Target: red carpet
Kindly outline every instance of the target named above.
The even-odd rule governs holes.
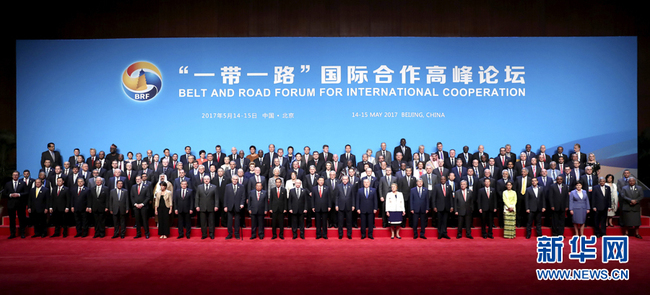
[[[0,235],[0,288],[4,294],[71,294],[185,294],[234,292],[260,294],[333,294],[425,294],[448,292],[443,294],[509,294],[524,293],[547,294],[585,294],[612,293],[619,290],[629,294],[648,294],[647,275],[650,271],[650,239],[630,239],[630,262],[626,264],[600,262],[600,241],[597,261],[589,261],[584,264],[568,259],[569,245],[564,246],[564,264],[536,264],[536,243],[534,239],[527,240],[521,236],[514,240],[507,240],[497,236],[493,241],[480,238],[455,240],[420,239],[413,240],[410,231],[404,231],[402,240],[382,238],[374,240],[339,240],[331,235],[329,240],[271,240],[269,236],[262,240],[204,240],[194,237],[190,240],[160,239],[153,237],[149,240],[117,239],[32,238],[8,240]],[[535,268],[585,268],[630,269],[630,281],[537,281]]]

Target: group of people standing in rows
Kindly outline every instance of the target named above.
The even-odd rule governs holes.
[[[287,152],[270,144],[266,153],[250,145],[248,155],[234,147],[227,156],[217,144],[214,154],[201,150],[197,159],[188,145],[180,157],[165,149],[162,156],[148,150],[146,154],[128,152],[126,158],[112,144],[109,155],[91,148],[89,157],[82,156],[78,148],[65,163],[52,142],[42,154],[38,178],[32,179],[28,170],[13,173],[12,178],[4,187],[3,196],[9,199],[10,239],[17,237],[15,219],[19,220],[21,237],[25,238],[25,208],[35,229],[34,237],[46,237],[48,224],[55,226],[54,237],[67,234],[67,228],[73,218],[77,237],[87,237],[89,224],[95,224],[95,238],[104,238],[108,214],[113,217],[114,238],[125,237],[127,216],[135,217],[137,234],[134,238],[150,237],[149,216],[157,216],[159,238],[168,238],[173,218],[177,215],[178,239],[190,238],[191,216],[196,215],[199,220],[203,239],[215,237],[215,226],[228,227],[227,239],[240,238],[245,215],[251,218],[251,239],[264,238],[265,217],[270,214],[273,238],[284,239],[285,217],[295,238],[304,238],[304,229],[315,222],[317,239],[328,238],[328,228],[337,227],[339,239],[352,237],[352,229],[360,221],[361,237],[373,239],[376,215],[381,217],[381,226],[391,228],[391,238],[401,239],[400,229],[408,224],[413,230],[413,237],[426,239],[425,231],[430,221],[437,229],[439,239],[449,239],[447,227],[458,226],[457,238],[462,238],[463,228],[467,238],[472,238],[471,230],[475,216],[481,220],[481,236],[492,239],[495,217],[506,238],[515,238],[517,226],[526,226],[526,239],[531,237],[533,223],[540,237],[542,216],[551,219],[552,235],[563,235],[566,223],[573,223],[575,235],[583,235],[587,219],[592,220],[595,236],[604,236],[620,204],[621,214],[620,222],[630,234],[639,238],[641,189],[627,169],[617,182],[612,175],[600,176],[600,165],[593,154],[583,154],[578,143],[568,156],[560,146],[551,157],[543,144],[536,155],[528,144],[517,160],[509,145],[500,148],[498,156],[490,157],[481,144],[473,154],[466,145],[458,155],[454,149],[445,151],[439,141],[434,152],[428,154],[422,144],[414,153],[403,138],[391,153],[383,142],[376,153],[369,149],[357,160],[348,144],[341,155],[330,153],[328,144],[313,153],[307,145],[300,154],[289,145]]]

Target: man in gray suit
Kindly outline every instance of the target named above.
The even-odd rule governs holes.
[[[397,177],[392,174],[392,170],[389,166],[386,169],[386,175],[380,178],[379,183],[379,188],[378,186],[379,191],[380,209],[380,215],[382,218],[382,225],[384,228],[388,227],[388,223],[386,214],[385,209],[385,198],[388,193],[391,192],[391,186],[393,183],[397,183]]]
[[[195,197],[196,213],[199,211],[202,235],[202,239],[206,239],[208,235],[208,231],[207,227],[209,226],[210,239],[214,239],[215,223],[214,214],[218,209],[219,202],[217,189],[218,188],[210,183],[210,176],[206,175],[203,178],[203,184],[197,186]]]
[[[126,217],[129,212],[129,195],[127,190],[123,188],[124,182],[121,180],[119,180],[116,185],[115,189],[111,190],[107,204],[108,208],[110,212],[113,216],[114,226],[114,234],[112,238],[114,239],[118,237],[118,231],[120,236],[123,240],[125,238],[126,230]]]
[[[377,159],[379,159],[379,156],[383,156],[386,163],[392,163],[392,161],[391,152],[386,149],[386,143],[382,141],[380,150],[376,152],[375,157]]]
[[[623,188],[621,197],[619,198],[621,203],[622,213],[622,219],[627,229],[627,233],[629,236],[633,230],[635,238],[642,239],[638,230],[641,223],[641,208],[640,203],[643,198],[643,194],[640,187],[636,185],[636,179],[633,177],[629,177],[628,181],[628,185]]]

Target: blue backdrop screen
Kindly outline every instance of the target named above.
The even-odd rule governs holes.
[[[559,144],[569,151],[575,142],[581,142],[584,152],[596,152],[602,165],[636,168],[637,146],[637,37],[541,38],[199,38],[78,40],[17,40],[17,161],[19,169],[39,169],[40,154],[49,142],[55,142],[65,161],[77,146],[86,157],[91,147],[106,151],[114,142],[125,155],[127,151],[146,153],[147,148],[161,154],[164,147],[181,154],[184,146],[191,145],[195,154],[202,148],[211,153],[219,143],[227,154],[232,146],[247,151],[250,144],[265,149],[270,142],[281,148],[292,144],[299,152],[305,144],[318,151],[325,143],[337,154],[349,143],[359,157],[368,147],[377,150],[381,142],[387,142],[390,151],[404,137],[413,149],[422,143],[430,153],[438,141],[444,142],[445,150],[469,145],[472,153],[481,143],[492,156],[508,142],[516,153],[529,143],[536,149],[544,143],[550,155]]]

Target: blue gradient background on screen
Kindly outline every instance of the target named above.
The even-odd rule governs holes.
[[[637,37],[537,38],[384,38],[195,38],[76,40],[17,40],[17,163],[19,169],[39,170],[40,155],[48,142],[55,142],[65,161],[77,146],[86,157],[91,147],[107,151],[114,142],[125,155],[129,151],[145,153],[148,148],[161,155],[164,147],[182,155],[185,144],[192,146],[194,155],[202,148],[211,153],[217,143],[228,154],[232,145],[247,152],[251,143],[266,151],[269,142],[285,148],[292,144],[299,152],[305,144],[320,152],[322,144],[330,144],[330,152],[341,153],[345,144],[351,144],[358,157],[368,148],[376,150],[384,140],[391,151],[403,136],[414,150],[422,143],[430,153],[440,140],[446,150],[453,148],[459,151],[467,144],[472,152],[482,143],[492,156],[506,143],[512,144],[514,153],[520,151],[529,142],[535,151],[543,143],[551,155],[558,144],[571,151],[574,142],[581,142],[584,152],[599,151],[598,158],[602,165],[636,168],[637,146]],[[226,88],[268,88],[297,88],[316,88],[343,87],[344,97],[179,97],[179,89]],[[135,61],[149,61],[162,72],[162,90],[152,101],[134,102],[123,93],[121,75]],[[346,87],[435,87],[438,97],[345,97]],[[462,97],[442,96],[442,88],[525,88],[525,97]],[[353,112],[444,112],[446,118],[352,118]],[[295,76],[293,85],[273,84],[274,66],[293,66]],[[321,66],[342,66],[341,84],[321,84]],[[224,66],[242,67],[239,85],[223,85],[219,70]],[[446,66],[447,84],[426,84],[427,66]],[[504,83],[506,65],[525,67],[525,84]],[[347,84],[347,66],[367,66],[368,82]],[[472,66],[473,83],[452,83],[453,66]],[[479,83],[479,66],[486,68],[491,65],[499,70],[497,86]],[[257,119],[202,119],[202,113],[258,113]],[[394,71],[392,84],[375,84],[373,70],[384,64]],[[402,84],[400,71],[404,64],[419,67],[419,82]],[[263,119],[261,113],[295,113],[295,119]],[[267,72],[269,77],[246,77],[247,72]],[[215,72],[216,77],[194,77],[192,73]],[[180,66],[188,66],[189,75],[178,74]],[[310,65],[309,73],[300,73],[300,65]]]

